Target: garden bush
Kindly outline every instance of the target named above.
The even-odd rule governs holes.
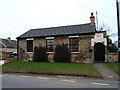
[[[37,45],[34,49],[33,61],[36,62],[47,62],[48,60],[46,52],[46,48],[44,47],[39,46],[38,48]]]
[[[54,57],[54,61],[57,62],[70,62],[70,52],[67,46],[67,44],[63,44],[61,45],[56,45]]]

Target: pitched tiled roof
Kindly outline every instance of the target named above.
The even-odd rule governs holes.
[[[6,45],[6,48],[17,48],[17,41],[13,40],[4,39],[0,38],[0,48],[3,47],[1,48],[5,48]],[[4,45],[5,45],[5,46],[4,47]]]
[[[83,34],[90,33],[95,33],[96,29],[95,31],[95,25],[90,23],[86,24],[76,25],[62,26],[58,27],[44,28],[36,29],[32,29],[27,32],[23,34],[18,37],[17,38],[17,39],[22,38],[26,38],[41,37],[52,36],[67,35]]]

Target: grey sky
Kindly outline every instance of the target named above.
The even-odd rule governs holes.
[[[107,25],[105,29],[108,29],[109,26],[110,30],[109,34],[117,33],[117,17],[116,4],[116,0],[0,0],[0,38],[6,38],[9,36],[13,39],[15,39],[17,37],[30,29],[35,28],[39,28],[52,27],[68,25],[80,24],[89,23],[90,21],[89,17],[90,17],[92,11],[96,17],[95,13],[97,10],[98,14],[98,19],[99,27],[103,24]],[[112,38],[114,42],[116,39],[117,41],[117,36],[116,36]]]

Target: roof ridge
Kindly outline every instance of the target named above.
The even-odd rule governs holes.
[[[29,30],[40,30],[47,29],[56,28],[65,27],[76,26],[89,25],[91,23],[84,23],[86,24],[81,24],[69,25],[62,26],[50,27],[41,28],[31,29]]]
[[[8,39],[0,38],[0,40],[5,40],[9,41]],[[16,41],[18,40],[9,40],[11,41]]]

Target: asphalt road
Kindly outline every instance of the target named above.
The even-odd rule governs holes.
[[[3,74],[2,77],[2,88],[118,88],[118,81],[113,81],[107,80],[88,78],[90,79],[70,77],[54,76],[36,75],[32,76],[34,75],[28,75],[12,74]]]

